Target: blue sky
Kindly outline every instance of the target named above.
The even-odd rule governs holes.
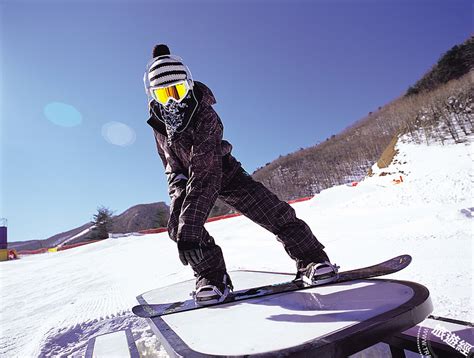
[[[147,109],[142,77],[154,43],[167,43],[174,54],[181,56],[197,80],[204,82],[211,88],[218,102],[215,107],[225,126],[224,137],[234,145],[233,153],[250,173],[281,155],[316,144],[402,94],[436,62],[442,53],[467,39],[471,31],[472,8],[469,1],[457,0],[435,1],[336,1],[130,1],[20,1],[4,0],[0,3],[1,69],[1,197],[0,216],[9,219],[9,241],[42,239],[89,222],[99,205],[107,206],[118,214],[135,204],[169,200],[162,164],[158,157],[151,129],[146,123]]]

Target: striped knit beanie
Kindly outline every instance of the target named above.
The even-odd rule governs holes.
[[[150,66],[148,72],[148,78],[150,87],[165,86],[169,84],[188,79],[189,70],[187,68],[177,57],[171,56],[169,48],[165,44],[155,45],[153,52],[153,58],[157,58]]]

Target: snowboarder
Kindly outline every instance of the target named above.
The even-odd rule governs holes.
[[[221,249],[206,230],[204,225],[215,202],[219,198],[238,211],[274,234],[291,258],[296,261],[297,271],[295,279],[317,284],[334,281],[337,277],[337,267],[331,263],[321,244],[304,221],[296,217],[294,209],[287,203],[281,200],[262,184],[251,177],[231,153],[232,145],[223,138],[223,125],[218,115],[212,107],[216,102],[212,92],[206,85],[193,79],[189,70],[180,57],[171,54],[168,46],[161,44],[155,46],[144,76],[145,89],[147,93],[150,117],[147,122],[153,129],[159,155],[165,168],[170,198],[170,216],[167,227],[170,238],[176,242],[181,262],[185,265],[190,265],[196,278],[195,301],[201,305],[222,302],[233,288],[225,263]]]

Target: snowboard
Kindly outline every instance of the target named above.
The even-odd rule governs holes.
[[[199,305],[195,303],[194,299],[190,299],[177,302],[173,302],[154,304],[143,304],[137,305],[132,308],[132,312],[139,317],[148,318],[197,309],[207,308],[213,306],[265,296],[317,287],[355,280],[382,276],[397,272],[403,269],[409,265],[411,261],[411,256],[404,254],[374,265],[362,268],[339,272],[338,278],[334,281],[327,283],[313,285],[305,283],[301,280],[289,281],[231,292],[223,302],[206,305]]]

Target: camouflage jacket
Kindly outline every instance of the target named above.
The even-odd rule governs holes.
[[[204,224],[218,196],[220,189],[229,181],[240,165],[231,154],[232,147],[230,143],[223,139],[223,125],[218,115],[212,107],[216,101],[210,89],[202,83],[195,81],[194,92],[199,103],[195,113],[185,130],[173,136],[172,141],[168,136],[165,125],[156,113],[160,113],[153,107],[160,105],[154,101],[150,103],[150,116],[148,123],[153,129],[159,155],[163,163],[168,182],[168,189],[171,200],[170,210],[172,215],[179,214],[178,227],[168,227],[170,237],[175,241],[191,243],[199,243],[203,235]]]

